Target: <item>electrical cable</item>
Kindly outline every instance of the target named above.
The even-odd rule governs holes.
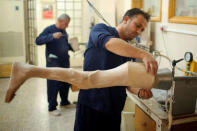
[[[107,24],[110,26],[112,26],[108,23],[110,22],[107,22],[107,21],[100,13],[93,5],[89,0],[87,0],[87,1],[89,5],[94,11],[98,16],[99,17]]]
[[[162,54],[161,55],[159,51],[154,51],[153,55],[154,54],[156,56],[162,57],[166,59],[171,63],[172,63],[172,61],[169,57]],[[187,71],[183,69],[181,69],[181,68],[176,66],[175,68],[180,71],[185,73],[189,73],[193,75],[197,76],[197,73],[195,72]]]
[[[163,32],[162,30],[162,35],[164,47],[167,57],[170,58],[167,50],[166,42],[164,36]],[[169,63],[170,67],[171,65],[171,60]],[[172,67],[171,66],[171,68],[172,68]]]

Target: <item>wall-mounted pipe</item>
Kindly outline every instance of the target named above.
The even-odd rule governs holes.
[[[163,31],[168,32],[180,33],[185,34],[197,36],[197,32],[189,31],[177,29],[169,28],[164,26]]]

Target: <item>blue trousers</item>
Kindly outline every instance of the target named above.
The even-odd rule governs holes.
[[[60,99],[61,97],[61,101],[60,105],[65,105],[70,104],[68,100],[68,98],[69,88],[70,84],[63,82],[52,80],[47,80],[47,87],[48,103],[49,103],[48,110],[51,111],[56,110],[56,106],[58,105],[57,100],[57,96],[59,91]],[[47,61],[47,65],[45,66],[50,67],[59,67],[68,68],[69,66],[69,60],[65,62],[64,60],[64,62],[60,61],[57,59],[52,58],[48,58]]]
[[[113,114],[115,115],[107,114],[106,114],[102,112],[97,111],[87,106],[82,104],[78,104],[77,106],[76,113],[74,129],[74,131],[120,131],[121,117],[121,113]]]

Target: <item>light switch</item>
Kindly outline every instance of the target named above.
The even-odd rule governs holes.
[[[19,10],[19,6],[15,6],[15,10],[18,11]]]

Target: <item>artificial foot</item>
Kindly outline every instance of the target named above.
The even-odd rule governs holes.
[[[16,90],[17,91],[27,78],[26,73],[25,73],[27,70],[27,68],[25,68],[25,64],[19,63],[20,62],[15,62],[14,64],[13,62],[12,69],[10,79],[7,92],[6,94],[5,101],[7,103],[11,102],[15,95]]]

